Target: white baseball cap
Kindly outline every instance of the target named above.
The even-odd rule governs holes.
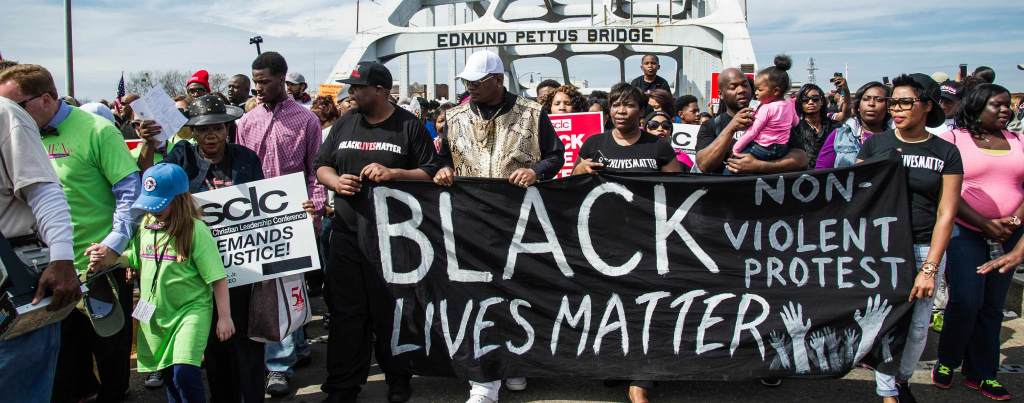
[[[463,79],[470,81],[477,81],[491,74],[504,74],[504,68],[503,63],[496,53],[486,50],[482,50],[472,54],[468,59],[463,70],[457,77]]]

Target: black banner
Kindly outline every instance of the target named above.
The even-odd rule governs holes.
[[[904,171],[895,159],[872,161],[853,168],[757,177],[717,176],[580,176],[521,189],[500,180],[461,179],[448,189],[428,183],[390,183],[362,188],[360,244],[393,294],[395,305],[381,310],[375,319],[396,325],[390,334],[377,334],[389,340],[393,356],[408,363],[417,374],[451,375],[482,381],[514,376],[557,377],[573,376],[609,379],[740,379],[773,376],[842,376],[860,361],[886,369],[898,365],[911,305],[907,301],[915,272]]]

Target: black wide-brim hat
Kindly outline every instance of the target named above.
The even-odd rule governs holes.
[[[194,100],[189,106],[188,112],[190,117],[185,126],[200,126],[231,122],[242,117],[244,112],[241,108],[231,105],[226,105],[217,95],[205,95]]]

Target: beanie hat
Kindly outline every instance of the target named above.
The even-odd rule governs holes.
[[[186,87],[194,83],[198,83],[206,88],[207,92],[211,92],[211,88],[209,82],[209,73],[205,70],[198,70],[192,75],[186,83]]]

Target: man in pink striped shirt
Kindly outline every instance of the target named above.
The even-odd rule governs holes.
[[[317,183],[314,163],[322,138],[319,117],[292,99],[285,90],[286,61],[278,52],[263,52],[252,63],[253,77],[258,105],[238,120],[236,142],[254,151],[261,158],[265,178],[271,178],[298,172],[304,173],[308,194],[311,200],[307,202],[318,215],[323,211],[326,194],[322,186]],[[273,396],[283,396],[289,394],[291,389],[288,382],[294,367],[309,362],[309,349],[301,328],[280,343],[267,344],[266,354],[267,378],[267,393]]]

